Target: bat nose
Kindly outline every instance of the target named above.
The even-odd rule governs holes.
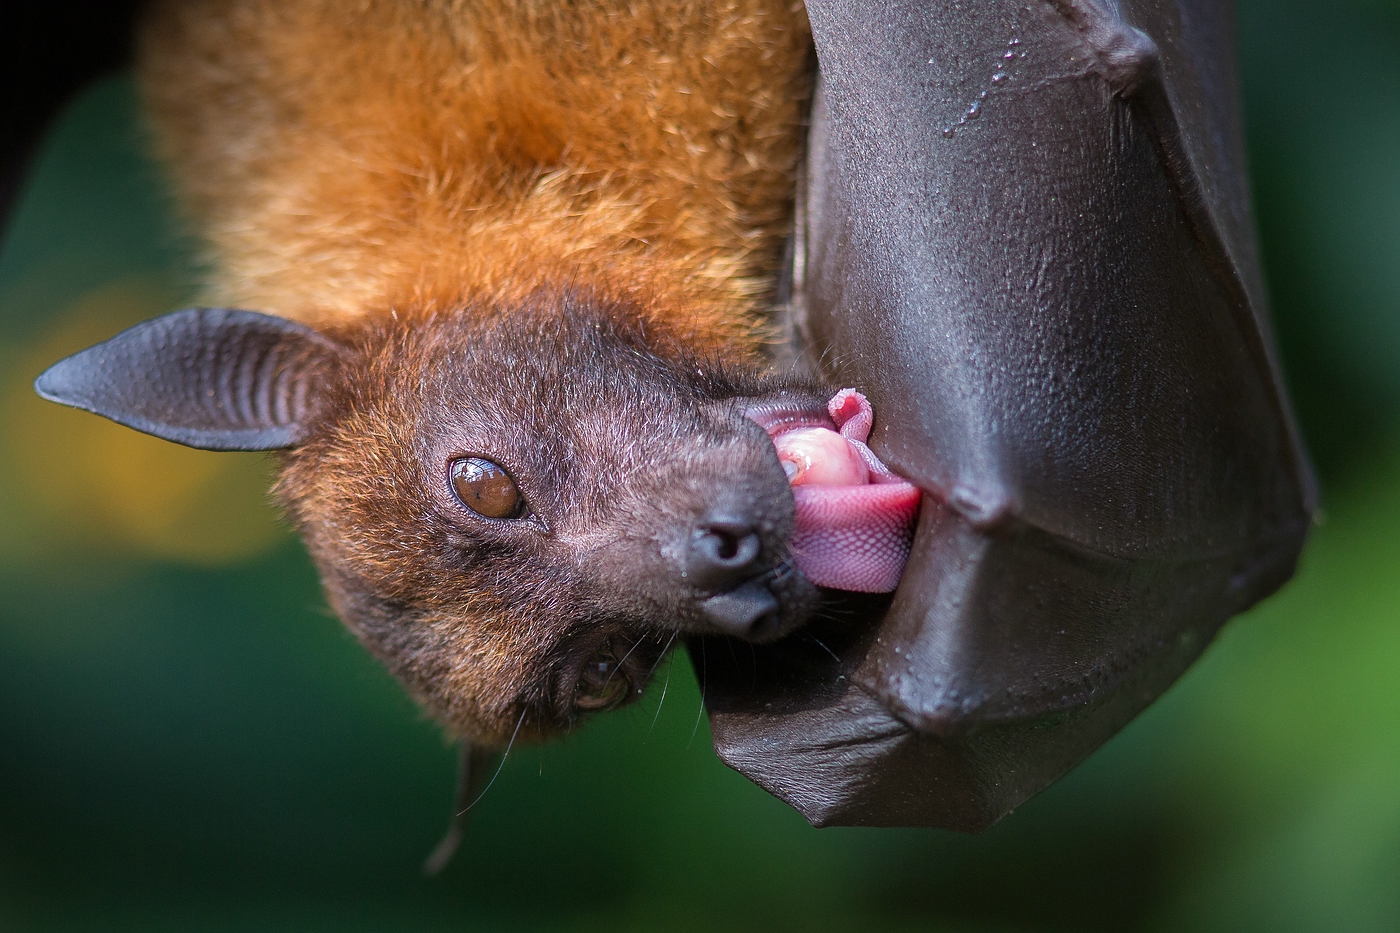
[[[761,540],[758,532],[752,525],[740,519],[725,517],[711,517],[699,523],[693,530],[687,546],[685,560],[685,574],[688,581],[699,589],[714,592],[729,591],[752,575],[758,563],[761,549]]]
[[[780,602],[761,579],[754,579],[763,566],[760,557],[762,542],[759,532],[751,523],[736,518],[711,516],[696,525],[688,543],[685,565],[687,581],[699,589],[715,594],[701,602],[700,608],[709,625],[720,633],[755,641],[764,641],[776,636],[781,628]]]

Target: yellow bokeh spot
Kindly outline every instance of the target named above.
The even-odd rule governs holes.
[[[57,318],[59,324],[34,346],[23,348],[4,373],[0,405],[0,553],[15,560],[73,550],[108,557],[156,558],[205,565],[242,560],[282,541],[286,533],[266,500],[271,474],[264,454],[200,452],[147,436],[96,416],[44,401],[33,392],[32,381],[44,368],[61,358],[107,338],[127,327],[171,309],[170,288],[158,277],[129,277],[112,282],[82,297]]]

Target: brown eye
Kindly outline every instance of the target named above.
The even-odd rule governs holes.
[[[523,517],[527,512],[525,501],[516,483],[499,465],[483,458],[461,458],[451,462],[450,475],[454,492],[462,504],[483,517],[495,519],[514,519]]]
[[[582,671],[574,701],[577,708],[588,711],[607,709],[619,705],[629,696],[631,685],[611,651],[604,651],[589,662]]]

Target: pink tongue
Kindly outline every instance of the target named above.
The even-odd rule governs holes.
[[[852,389],[844,389],[831,399],[827,407],[838,430],[804,427],[778,433],[773,441],[790,479],[796,507],[796,524],[791,547],[797,567],[813,582],[823,587],[864,592],[889,592],[896,588],[907,560],[920,498],[919,489],[887,470],[865,443],[873,421],[873,411],[864,396]]]

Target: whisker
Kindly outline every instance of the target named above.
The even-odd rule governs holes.
[[[698,730],[698,726],[705,709],[705,704],[707,684],[707,673],[705,639],[699,639],[702,651],[701,690],[701,701],[691,736],[686,746],[687,750],[693,742]]]
[[[804,633],[838,663],[841,663],[841,658],[817,637],[809,632]]]
[[[525,717],[528,707],[524,707],[515,728],[504,752],[501,761],[491,779],[474,800],[465,808],[457,814],[459,818],[464,815],[483,798],[503,769]]]
[[[849,622],[855,619],[857,614],[855,608],[830,600],[823,600],[813,615],[814,619],[836,622]]]
[[[622,669],[626,661],[641,643],[641,639],[637,639],[632,645],[622,658],[613,668],[603,682],[604,689],[609,684],[617,672]]]
[[[666,657],[678,636],[679,632],[673,632],[650,669],[647,674],[647,682],[649,683],[652,676],[659,665]]]
[[[771,585],[784,583],[792,577],[795,572],[795,567],[787,560],[777,564],[760,578],[765,582]]]
[[[659,718],[660,712],[665,700],[674,666],[674,655],[672,655],[670,664],[668,666],[668,674],[663,686],[663,691],[658,703],[651,726],[653,731]]]

